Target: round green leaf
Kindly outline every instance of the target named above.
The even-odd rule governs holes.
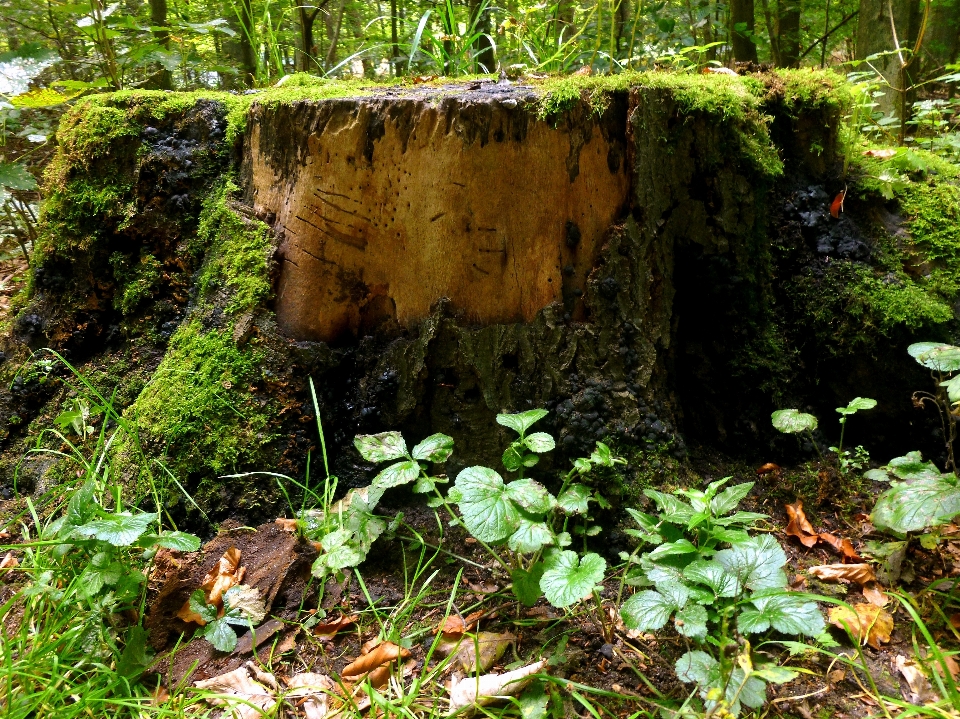
[[[861,410],[867,410],[875,408],[877,405],[877,401],[870,398],[857,397],[850,401],[846,407],[836,409],[837,412],[843,415],[851,415]]]
[[[514,414],[503,414],[497,415],[496,420],[498,424],[509,428],[522,435],[535,423],[547,415],[547,411],[543,409],[536,409]]]
[[[373,479],[371,486],[380,489],[386,489],[410,483],[417,479],[420,475],[420,468],[418,463],[413,459],[393,464],[382,471]]]
[[[935,371],[950,373],[960,370],[960,348],[942,343],[923,342],[910,345],[906,351],[920,364]]]
[[[576,552],[565,550],[556,554],[540,581],[540,587],[549,602],[554,606],[560,608],[569,606],[590,595],[594,587],[603,580],[606,567],[606,561],[595,553],[586,554],[579,561]]]
[[[394,431],[370,435],[357,435],[354,440],[354,446],[366,461],[374,463],[403,458],[408,454],[405,442],[401,433]]]
[[[587,514],[589,510],[588,504],[592,497],[592,493],[590,489],[584,485],[580,484],[573,484],[558,497],[557,502],[561,509],[568,514]]]
[[[550,434],[543,432],[537,432],[531,434],[525,438],[525,444],[530,451],[538,453],[544,453],[552,451],[555,447],[555,440]]]
[[[508,538],[507,545],[511,551],[523,554],[530,554],[554,543],[554,538],[552,533],[545,523],[531,521],[525,518],[521,518],[520,527]]]
[[[419,460],[423,460],[438,463],[444,462],[452,454],[454,443],[453,437],[440,433],[436,433],[428,437],[414,447],[412,451],[412,458]]]
[[[552,509],[556,501],[543,485],[531,479],[521,479],[512,482],[506,486],[506,495],[520,507],[528,512],[536,514],[544,514]]]
[[[817,419],[813,415],[802,413],[795,409],[785,409],[773,412],[771,416],[772,423],[775,428],[781,432],[786,433],[797,433],[805,431],[812,431],[816,429],[818,425]]]
[[[464,524],[474,537],[485,542],[498,542],[506,539],[520,527],[520,511],[507,494],[507,489],[498,473],[488,468],[476,466],[466,468],[459,473],[455,481],[457,502]]]

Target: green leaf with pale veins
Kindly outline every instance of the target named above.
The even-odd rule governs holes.
[[[708,586],[718,597],[725,597],[730,598],[738,596],[741,592],[742,588],[736,576],[728,571],[724,565],[716,561],[703,559],[692,562],[683,569],[683,576],[686,580]]]
[[[682,607],[687,597],[683,597],[683,602],[678,601],[679,596],[675,593],[669,596],[657,590],[644,590],[631,596],[621,607],[621,616],[626,627],[633,630],[647,632],[660,629],[665,626],[671,615]]]
[[[558,506],[566,513],[571,515],[580,514],[587,514],[589,510],[589,502],[592,496],[592,491],[584,485],[580,484],[571,484],[557,499]]]
[[[655,501],[664,517],[665,521],[675,524],[687,524],[695,513],[693,508],[689,505],[670,494],[663,493],[652,489],[645,489],[644,494]]]
[[[960,489],[957,478],[950,475],[943,475],[935,479],[922,479],[901,483],[884,491],[878,499],[871,516],[872,523],[878,528],[890,530],[899,534],[916,531],[948,522],[960,513]]]
[[[36,179],[27,169],[23,164],[19,163],[0,162],[0,186],[9,189],[26,191],[36,189],[38,185]]]
[[[538,561],[529,570],[519,569],[511,570],[512,589],[514,594],[523,605],[529,607],[534,606],[543,594],[539,584],[546,569],[544,561]]]
[[[772,535],[761,535],[728,549],[717,552],[713,558],[731,574],[735,576],[744,587],[753,590],[786,587],[787,578],[783,568],[787,560],[786,556],[777,540]]]
[[[116,546],[128,546],[132,544],[146,531],[149,526],[157,521],[158,515],[154,513],[141,513],[137,514],[117,513],[85,524],[77,528],[77,534],[89,536]]]
[[[506,495],[525,511],[536,514],[543,514],[551,510],[555,505],[556,501],[543,485],[531,479],[520,479],[509,483],[506,487]]]
[[[870,398],[857,397],[850,401],[846,407],[836,408],[837,412],[844,416],[852,415],[861,410],[868,410],[877,407],[877,401]]]
[[[519,528],[508,538],[507,545],[510,550],[522,554],[530,554],[554,543],[554,535],[545,523],[532,521],[522,516]]]
[[[960,371],[960,348],[942,343],[924,342],[912,344],[906,350],[917,362],[931,370],[947,373]]]
[[[534,424],[549,413],[543,409],[535,409],[519,413],[513,414],[499,414],[496,418],[497,423],[514,430],[518,434],[522,435]]]
[[[595,553],[586,554],[580,559],[574,551],[564,550],[555,554],[540,582],[541,589],[549,602],[554,606],[560,608],[569,606],[590,595],[596,585],[602,582],[606,568],[606,561]]]
[[[226,619],[224,618],[213,621],[205,626],[203,635],[216,650],[223,652],[231,652],[236,648],[237,642],[237,635]]]
[[[773,412],[771,416],[771,420],[774,427],[779,431],[783,433],[797,433],[816,430],[818,425],[817,419],[813,415],[802,413],[796,409],[785,409]]]
[[[454,441],[452,437],[441,433],[437,433],[428,437],[414,447],[411,454],[414,459],[427,461],[437,463],[441,463],[446,461],[452,453],[454,445]]]
[[[144,537],[140,540],[139,545],[146,548],[153,546],[158,546],[173,550],[188,552],[193,552],[198,550],[201,543],[199,538],[194,535],[188,533],[177,531],[172,531],[159,535],[152,535]]]
[[[737,505],[745,498],[754,485],[753,481],[729,487],[713,498],[710,502],[710,510],[714,517],[721,517],[736,509]]]
[[[407,484],[416,480],[420,475],[420,467],[416,460],[408,460],[390,465],[379,473],[372,481],[371,486],[380,489],[385,489]]]
[[[680,539],[674,542],[669,542],[662,544],[650,552],[647,556],[652,561],[656,561],[669,556],[677,555],[694,554],[698,553],[697,547],[686,539]]]
[[[459,473],[455,481],[456,499],[464,524],[474,537],[485,542],[498,542],[506,539],[519,528],[521,516],[518,508],[508,495],[506,486],[498,473],[488,468],[476,466],[466,468]]]
[[[354,446],[365,460],[372,463],[377,463],[390,460],[399,459],[407,456],[407,446],[400,432],[393,431],[370,435],[357,435],[354,440]]]
[[[762,632],[772,627],[783,634],[796,635],[817,636],[826,629],[822,615],[816,602],[807,600],[801,595],[789,592],[785,593],[778,590],[766,590],[754,594],[751,598],[751,605],[742,609],[737,618],[737,626],[741,633],[748,634]]]
[[[711,677],[718,665],[717,661],[706,652],[695,650],[684,654],[675,664],[675,671],[678,678],[685,683],[694,683],[700,686],[706,686],[710,683]]]
[[[889,471],[899,478],[904,480],[927,479],[939,479],[941,475],[937,467],[931,461],[923,462],[920,451],[913,451],[904,456],[891,459],[887,466]]]
[[[699,604],[691,603],[677,612],[674,618],[675,627],[679,634],[688,637],[703,640],[707,635],[707,611],[705,607]]]
[[[544,453],[552,451],[555,447],[555,440],[550,434],[543,432],[537,432],[529,435],[525,438],[524,442],[526,446],[530,451],[538,453]]]

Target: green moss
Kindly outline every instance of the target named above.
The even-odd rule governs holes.
[[[260,221],[241,217],[227,205],[231,194],[239,190],[229,178],[209,195],[205,201],[194,247],[206,249],[208,256],[196,284],[201,297],[207,297],[212,291],[223,288],[230,292],[230,297],[225,304],[225,311],[232,314],[255,308],[270,295],[271,285],[268,268],[268,259],[272,251],[272,234],[268,226]]]
[[[784,104],[810,109],[829,108],[841,110],[847,107],[850,101],[849,85],[843,77],[832,71],[819,71],[806,69],[778,69],[775,74],[783,83],[773,81],[768,86],[771,91],[782,95]]]
[[[115,308],[125,315],[130,315],[143,301],[153,295],[162,277],[162,265],[153,255],[143,251],[138,259],[133,261],[123,253],[114,253],[109,260],[114,272],[114,277],[120,282],[122,289],[115,294],[113,303]]]
[[[171,471],[182,478],[194,475],[218,475],[235,469],[243,457],[249,458],[272,439],[267,430],[270,417],[270,406],[263,406],[253,398],[247,387],[257,379],[262,358],[256,349],[237,347],[230,329],[205,330],[199,318],[187,322],[174,334],[164,358],[146,387],[124,414],[139,427],[144,445],[154,450],[164,448]],[[128,446],[119,448],[120,455],[131,450]]]

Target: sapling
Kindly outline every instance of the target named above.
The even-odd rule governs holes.
[[[835,408],[841,416],[839,420],[841,428],[839,445],[828,448],[837,455],[837,470],[841,477],[848,468],[861,468],[868,458],[865,450],[859,446],[852,452],[842,449],[847,418],[860,411],[874,408],[878,404],[874,399],[858,397],[849,402],[846,407]],[[773,426],[782,433],[798,434],[806,432],[821,460],[825,465],[826,461],[813,435],[818,426],[818,420],[814,415],[800,412],[796,409],[785,409],[772,412],[771,419]]]

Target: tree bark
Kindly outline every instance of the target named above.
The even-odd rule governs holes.
[[[314,23],[322,7],[326,5],[327,0],[323,0],[320,4],[311,10],[302,5],[298,8],[300,31],[300,44],[301,50],[299,66],[302,72],[310,72],[316,65],[315,58],[318,53],[314,40]]]
[[[327,16],[327,32],[330,43],[326,54],[325,65],[328,70],[336,64],[337,60],[337,51],[344,13],[346,0],[340,0],[339,6],[335,17]]]
[[[946,65],[956,62],[960,48],[960,0],[933,0],[931,12],[923,42],[923,54],[921,65],[924,76],[936,77],[944,72]]]
[[[150,8],[151,23],[154,27],[163,28],[154,31],[154,36],[158,44],[165,48],[169,48],[169,31],[165,29],[167,24],[167,0],[150,0],[149,4]],[[167,68],[161,68],[158,77],[158,83],[159,89],[166,90],[172,89],[172,74]]]
[[[399,55],[398,32],[397,0],[390,0],[391,16],[391,53],[393,72],[395,76],[401,74],[397,62]]]
[[[802,6],[801,0],[778,0],[778,28],[777,35],[779,54],[779,67],[796,67],[799,63],[801,48],[800,26]]]
[[[910,67],[906,73],[901,73],[901,56],[893,52],[898,42],[902,52],[903,61],[909,60],[909,53],[915,43],[922,17],[920,0],[860,0],[857,35],[857,58],[863,60],[876,53],[888,52],[883,56],[869,62],[871,66],[879,72],[883,79],[882,96],[878,97],[878,109],[886,114],[900,114],[901,100],[905,99],[908,107],[911,100],[910,86],[914,82]],[[896,31],[896,43],[894,37],[894,27]]]
[[[752,38],[755,28],[755,9],[754,0],[730,0],[730,30],[734,60],[738,62],[757,62],[758,58],[756,45]]]

